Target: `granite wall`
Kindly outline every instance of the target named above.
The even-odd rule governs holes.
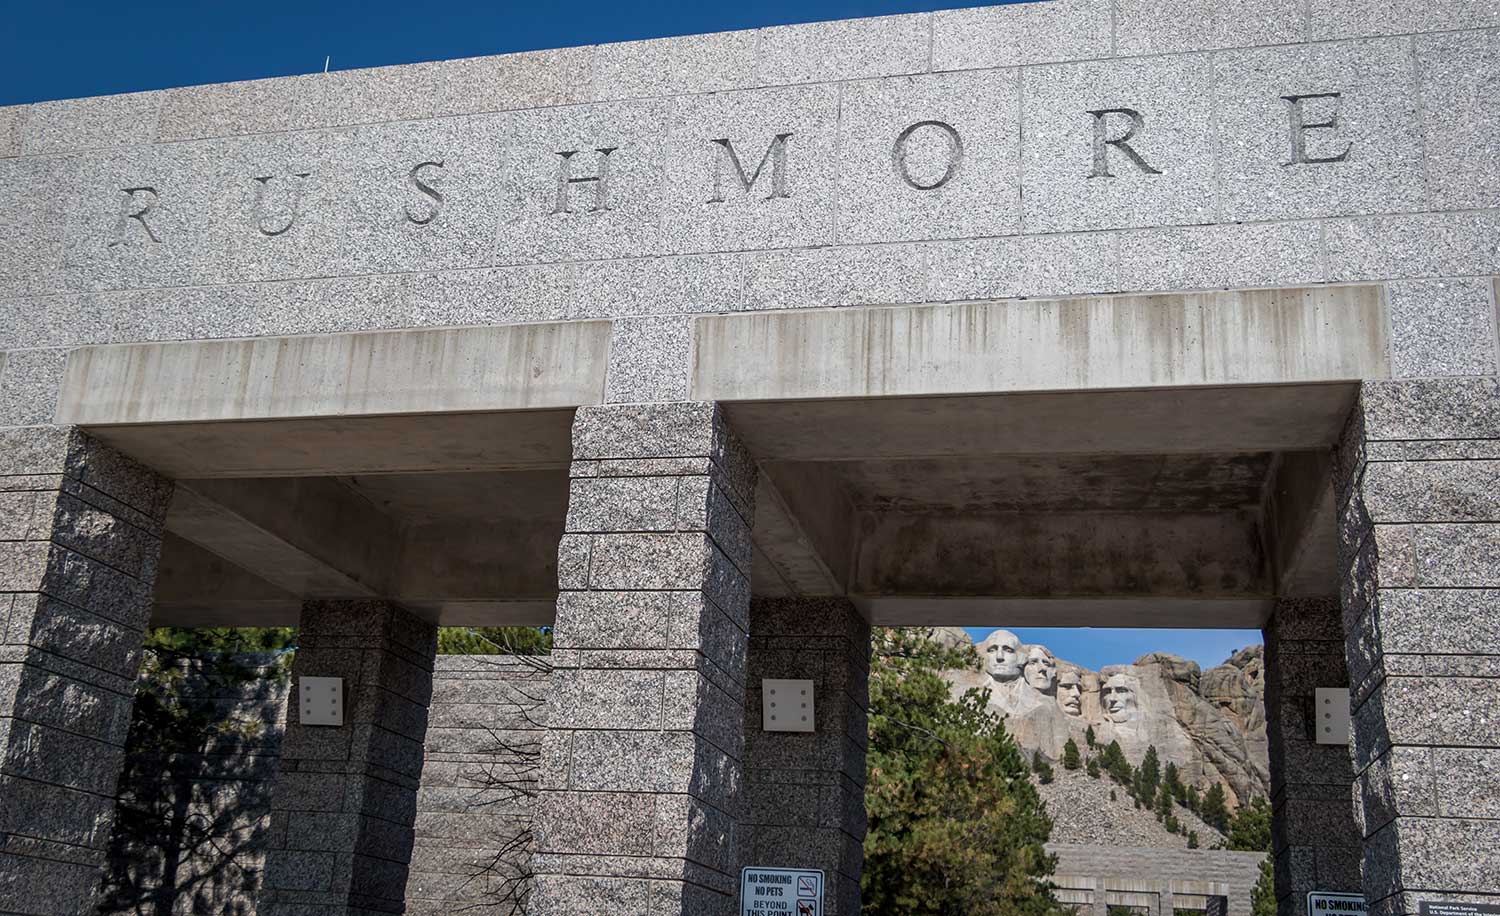
[[[208,740],[200,753],[169,758],[136,750],[127,764],[98,916],[255,916],[269,838],[272,787],[278,771],[290,683],[263,659],[250,659],[264,676],[236,689],[214,688],[192,676],[183,695],[208,700],[221,714],[264,727]],[[461,907],[480,916],[511,916],[525,887],[514,880],[529,855],[530,802],[547,680],[546,659],[499,656],[438,656],[418,803],[416,838],[406,896],[406,913],[419,916],[451,913]]]

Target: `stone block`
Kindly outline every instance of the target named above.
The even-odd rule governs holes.
[[[1311,221],[1130,230],[1118,234],[1118,289],[1134,291],[1261,287],[1320,283],[1323,276],[1319,227]]]
[[[932,70],[937,71],[983,69],[1109,57],[1112,52],[1112,21],[1110,5],[1091,0],[1054,0],[1044,3],[1018,3],[965,9],[941,10],[930,14],[932,33]]]
[[[940,301],[1017,298],[1047,298],[1094,293],[1121,288],[1119,240],[1107,232],[1081,233],[942,242],[932,249],[928,284],[931,300]]]
[[[663,678],[663,697],[661,711],[662,729],[690,731],[716,746],[732,759],[742,759],[744,737],[743,694],[728,692],[724,686],[715,684],[698,671],[665,671]]]
[[[166,92],[139,92],[84,98],[40,102],[30,106],[23,133],[22,152],[27,155],[41,155],[151,143],[157,140],[157,117]]]
[[[1215,57],[1221,137],[1219,176],[1222,218],[1235,221],[1266,220],[1421,209],[1425,200],[1420,127],[1410,46],[1404,39],[1323,44],[1222,53]],[[1337,98],[1306,98],[1292,103],[1287,97],[1339,93]],[[1335,128],[1309,126],[1336,120]]]
[[[1430,439],[1479,439],[1500,438],[1500,383],[1493,378],[1476,377],[1447,379],[1370,380],[1363,383],[1361,393],[1365,436],[1369,441]]]
[[[1366,469],[1362,491],[1364,506],[1372,519],[1380,524],[1401,523],[1485,522],[1500,516],[1500,460],[1439,461],[1371,462]]]
[[[18,229],[0,237],[0,297],[29,298],[48,293],[62,292],[64,288],[64,243],[68,208],[56,205],[59,189],[75,187],[80,167],[76,157],[26,157],[0,159],[0,203]],[[34,347],[42,345],[34,340],[17,340],[6,347]],[[21,301],[16,306],[23,310],[30,308],[29,301]]]
[[[715,92],[754,87],[755,47],[761,32],[747,30],[604,44],[593,48],[592,96],[598,100],[677,95],[699,92]]]
[[[589,584],[591,588],[611,590],[668,589],[692,589],[704,587],[710,564],[709,547],[700,533],[611,533],[594,535]]]
[[[671,110],[666,102],[632,101],[554,109],[541,109],[509,114],[506,186],[509,199],[493,243],[512,261],[565,261],[639,256],[658,252],[657,228],[668,200],[672,152],[663,145],[662,130]],[[607,181],[588,181],[607,170]],[[575,151],[571,157],[560,152]]]
[[[1500,24],[1500,12],[1485,0],[1418,0],[1411,2],[1396,0],[1376,0],[1372,2],[1357,0],[1311,0],[1308,11],[1309,23],[1308,39],[1314,41],[1358,36],[1393,35],[1475,28]]]
[[[597,910],[620,916],[648,916],[661,910],[651,909],[651,893],[654,882],[644,878],[590,877],[540,874],[528,906],[536,916],[572,916]]]
[[[1397,377],[1468,376],[1490,375],[1496,370],[1493,287],[1488,281],[1476,279],[1431,280],[1388,283],[1391,319],[1392,376]]]
[[[555,635],[557,648],[598,648],[625,649],[666,647],[669,643],[669,627],[674,622],[673,604],[676,597],[665,593],[637,592],[567,591],[558,596]]]
[[[1362,770],[1356,782],[1356,792],[1360,794],[1364,836],[1372,835],[1398,816],[1415,817],[1434,817],[1438,815],[1437,788],[1432,763],[1433,748],[1424,747],[1394,746]]]
[[[24,127],[32,106],[22,105],[0,106],[0,158],[19,156],[22,151]]]
[[[1430,206],[1435,209],[1470,209],[1500,206],[1500,123],[1494,116],[1490,101],[1495,71],[1500,70],[1500,31],[1466,31],[1449,34],[1420,35],[1414,38],[1423,115],[1425,161]],[[1463,3],[1443,6],[1443,12],[1450,14]]]
[[[1324,225],[1329,282],[1337,283],[1363,280],[1500,275],[1500,248],[1492,243],[1500,233],[1500,213],[1491,210],[1451,213],[1371,216],[1328,220]]]
[[[613,323],[605,397],[607,403],[679,401],[687,399],[691,341],[691,318],[660,316],[645,318],[621,319]]]
[[[649,730],[662,728],[662,695],[663,673],[656,671],[617,671],[584,669],[576,671],[554,671],[549,719],[558,727]]]
[[[851,80],[874,77],[921,73],[927,70],[930,42],[928,16],[917,14],[807,23],[760,29],[756,54],[756,81],[763,86]]]
[[[10,351],[0,362],[0,424],[15,426],[43,425],[51,422],[55,410],[66,354],[63,350],[38,349]]]
[[[838,240],[843,244],[1008,235],[1018,230],[1021,198],[1016,138],[1019,133],[1019,82],[1014,69],[977,73],[937,74],[849,84],[843,88],[838,156]]]
[[[1381,649],[1388,652],[1454,655],[1483,654],[1500,642],[1500,593],[1492,589],[1387,589],[1380,592],[1378,641]]]
[[[673,101],[666,140],[662,250],[673,253],[815,246],[833,243],[837,178],[837,139],[838,90],[832,86],[795,87],[681,97]]]
[[[1115,9],[1115,53],[1124,56],[1163,54],[1265,45],[1285,45],[1303,41],[1305,34],[1305,9],[1297,0],[1253,0],[1235,7],[1227,7],[1209,0],[1122,0]]]
[[[1208,55],[1185,55],[1138,60],[1053,65],[1027,70],[1022,93],[1024,144],[1021,161],[1027,189],[1023,206],[1023,225],[1028,233],[1214,222],[1218,210],[1214,171],[1206,167],[1215,155],[1213,72]]]
[[[641,459],[712,455],[717,432],[714,426],[719,422],[714,405],[703,402],[683,402],[670,404],[646,404],[623,407],[579,407],[573,427],[572,446],[574,460]],[[626,466],[621,464],[622,476],[630,476]]]
[[[534,830],[538,850],[545,852],[558,852],[573,855],[591,855],[649,856],[653,853],[656,830],[655,821],[656,799],[651,793],[553,792],[547,794],[538,808]]]
[[[571,317],[659,316],[691,313],[736,311],[745,307],[745,261],[740,255],[707,254],[690,256],[608,260],[571,265],[574,287],[570,293]]]
[[[431,73],[437,89],[434,114],[439,116],[545,107],[580,103],[591,97],[601,97],[597,91],[597,50],[591,46],[533,51],[433,63]]]
[[[1436,814],[1442,817],[1500,819],[1500,753],[1493,748],[1477,749],[1437,747],[1431,749],[1431,764],[1436,797]]]
[[[573,533],[643,532],[669,532],[677,529],[676,499],[680,479],[675,477],[609,477],[590,479],[578,479],[571,482],[566,530]]]
[[[687,793],[693,778],[697,753],[697,737],[690,733],[581,731],[574,734],[570,787],[578,791],[646,792],[651,793]]]
[[[1431,524],[1412,526],[1413,551],[1418,560],[1414,584],[1424,588],[1481,587],[1500,587],[1500,524]],[[1379,531],[1389,526],[1380,526]]]
[[[745,308],[753,310],[809,308],[927,301],[927,267],[933,251],[931,246],[903,244],[887,245],[764,251],[749,256],[745,271]]]

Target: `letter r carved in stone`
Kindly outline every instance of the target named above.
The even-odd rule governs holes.
[[[159,201],[159,194],[154,188],[142,186],[122,189],[124,195],[112,239],[106,247],[112,247],[127,243],[131,220],[137,222],[151,243],[161,243],[161,239],[146,220],[146,216],[155,209]]]
[[[1127,108],[1089,110],[1093,118],[1093,169],[1088,178],[1110,178],[1117,177],[1110,171],[1108,147],[1112,146],[1119,150],[1145,174],[1158,175],[1160,171],[1149,164],[1129,143],[1145,126],[1144,118],[1138,110]],[[1107,117],[1113,115],[1125,116],[1130,125],[1121,135],[1112,138],[1108,136]]]

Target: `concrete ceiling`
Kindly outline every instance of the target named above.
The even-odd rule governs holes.
[[[1258,627],[1277,595],[1331,590],[1334,546],[1326,455],[1352,402],[1353,386],[1327,384],[1252,388],[730,404],[725,410],[763,467],[755,528],[754,590],[762,594],[848,595],[877,623]],[[390,596],[443,623],[545,624],[554,616],[557,545],[566,511],[569,411],[531,411],[512,414],[131,427],[119,444],[181,477],[170,517],[155,622],[187,625],[294,624],[301,597]]]

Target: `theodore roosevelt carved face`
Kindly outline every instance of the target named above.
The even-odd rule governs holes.
[[[1058,675],[1057,682],[1057,696],[1059,704],[1067,715],[1077,717],[1082,716],[1082,702],[1083,688],[1082,679],[1078,672],[1067,670]]]

